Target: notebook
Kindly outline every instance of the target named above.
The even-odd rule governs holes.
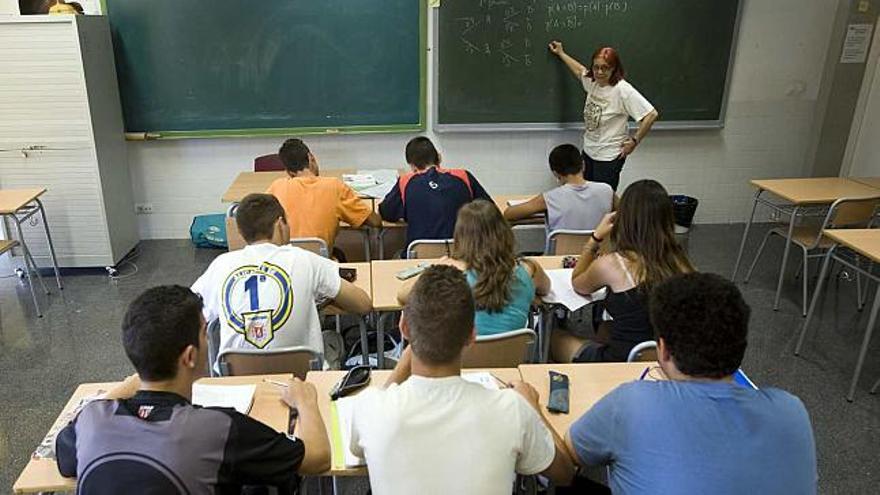
[[[551,282],[551,287],[549,293],[541,298],[544,303],[561,304],[571,311],[575,311],[595,301],[604,299],[606,296],[606,288],[603,287],[589,296],[583,296],[574,291],[571,281],[571,276],[574,269],[552,269],[545,270]]]
[[[256,387],[256,385],[213,385],[198,383],[194,383],[192,389],[192,403],[198,405],[205,407],[218,407],[233,408],[237,411],[247,415],[253,403]]]

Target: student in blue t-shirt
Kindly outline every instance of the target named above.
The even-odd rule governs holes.
[[[817,464],[811,422],[802,402],[793,395],[775,388],[754,389],[734,383],[732,377],[745,355],[750,309],[734,284],[718,275],[691,273],[671,278],[655,287],[650,302],[650,315],[659,338],[658,361],[668,381],[642,380],[624,384],[608,394],[572,425],[565,440],[581,465],[610,465],[609,481],[613,494],[815,494],[817,489]],[[650,370],[647,376],[661,375],[660,370]]]
[[[406,159],[412,171],[400,177],[395,185],[379,205],[379,211],[383,220],[392,222],[405,221],[407,225],[406,245],[414,240],[431,239],[452,239],[457,213],[461,206],[475,199],[491,200],[490,196],[471,173],[462,169],[445,169],[440,167],[441,157],[431,141],[426,137],[416,137],[408,142],[405,152]]]

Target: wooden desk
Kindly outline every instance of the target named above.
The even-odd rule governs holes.
[[[735,281],[756,209],[758,204],[763,204],[780,213],[789,216],[789,224],[777,284],[773,309],[778,310],[784,274],[789,255],[796,218],[803,213],[805,207],[828,205],[841,198],[867,198],[880,195],[880,190],[871,186],[848,178],[834,177],[821,178],[759,179],[749,181],[757,190],[753,203],[752,211],[744,230],[731,279]],[[782,205],[766,200],[761,197],[765,191],[785,200],[788,204]],[[805,300],[802,315],[807,313]]]
[[[59,290],[63,288],[53,242],[51,236],[43,204],[39,198],[48,190],[44,188],[30,188],[26,189],[14,189],[0,190],[0,216],[6,217],[13,221],[25,260],[24,271],[27,277],[30,290],[37,315],[41,318],[42,314],[37,298],[32,277],[32,271],[36,276],[37,280],[47,295],[49,291],[37,269],[37,265],[28,247],[21,227],[22,223],[38,213],[41,218],[44,232],[48,245],[57,285]]]
[[[795,356],[800,354],[806,335],[817,305],[832,260],[848,267],[871,280],[880,282],[880,276],[870,271],[871,263],[853,263],[852,256],[838,255],[838,247],[842,245],[852,250],[874,263],[880,262],[880,229],[826,229],[823,234],[834,242],[826,253],[810,306],[806,316],[795,351]],[[880,308],[880,289],[875,296],[870,315],[847,396],[848,401],[853,402],[856,387],[864,364]],[[873,393],[880,384],[879,379],[872,388]],[[859,306],[862,307],[861,294],[859,294]]]
[[[247,195],[253,193],[263,193],[267,191],[269,187],[276,179],[288,176],[285,171],[278,171],[276,172],[241,172],[236,178],[221,198],[222,202],[227,203],[235,203],[239,202]]]
[[[314,384],[317,390],[319,409],[328,435],[331,439],[331,450],[336,448],[332,440],[332,420],[329,395],[331,390],[345,375],[345,371],[310,371],[306,377],[306,381]],[[323,475],[328,476],[367,476],[367,467],[349,468],[334,462],[329,472]],[[488,371],[504,381],[509,382],[522,379],[519,372],[516,368],[508,368],[504,369],[491,369],[487,370],[473,369],[463,370],[463,373]],[[372,370],[370,387],[382,387],[391,374],[391,370]]]
[[[260,421],[280,432],[287,432],[289,417],[289,409],[281,400],[281,390],[276,386],[263,382],[263,378],[268,377],[277,380],[286,380],[293,375],[268,375],[266,376],[255,376],[208,378],[201,379],[200,383],[237,385],[242,384],[256,384],[254,402],[250,412],[251,417]],[[71,491],[76,490],[76,479],[62,477],[58,471],[55,459],[31,459],[17,479],[13,486],[14,493],[25,493]],[[62,420],[65,413],[74,409],[81,399],[112,388],[118,383],[84,383],[77,388],[57,419],[56,423]]]
[[[645,368],[657,364],[652,362],[641,362],[637,363],[600,363],[578,364],[528,364],[519,366],[523,381],[533,386],[539,393],[542,412],[556,433],[563,437],[571,425],[603,397],[621,384],[638,379]],[[563,373],[569,377],[569,400],[570,412],[566,414],[549,413],[546,409],[549,396],[549,370]]]
[[[870,186],[874,188],[880,189],[880,177],[850,177],[850,179],[863,184]]]

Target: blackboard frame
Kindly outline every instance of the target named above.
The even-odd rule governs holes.
[[[431,98],[432,106],[431,126],[434,131],[440,133],[471,132],[498,132],[584,130],[584,121],[570,122],[500,123],[446,124],[439,122],[439,76],[441,68],[439,66],[439,34],[440,30],[438,8],[433,8],[430,15],[433,32],[431,48],[432,55],[433,85]],[[736,52],[739,41],[739,34],[745,0],[739,0],[737,7],[737,11],[735,20],[719,119],[715,120],[685,121],[665,121],[661,119],[654,124],[652,130],[695,130],[718,129],[724,128],[729,97],[730,87]],[[636,128],[638,124],[630,120],[630,129]]]
[[[428,0],[418,0],[420,4],[419,19],[419,64],[419,122],[414,124],[370,125],[340,126],[331,128],[323,127],[264,128],[254,129],[214,129],[190,131],[139,130],[126,132],[126,139],[135,141],[165,139],[222,138],[279,137],[294,135],[332,135],[394,133],[411,133],[424,132],[427,127],[427,93],[428,11]],[[106,0],[100,0],[102,15],[107,16]]]

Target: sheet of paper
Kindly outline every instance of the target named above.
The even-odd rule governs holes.
[[[364,175],[370,175],[375,178],[377,183],[391,182],[393,183],[397,181],[398,177],[398,171],[395,169],[373,169],[371,170],[357,170],[357,174]]]
[[[489,372],[472,372],[470,373],[462,373],[462,379],[469,382],[478,384],[490,390],[500,390],[500,384]]]
[[[256,388],[256,385],[213,385],[198,383],[194,383],[192,390],[192,403],[205,407],[220,407],[233,408],[237,411],[243,414],[247,414],[252,405]]]
[[[507,205],[510,206],[515,206],[523,204],[528,202],[530,200],[528,199],[509,199],[511,200],[507,200]]]
[[[364,188],[359,190],[358,193],[363,196],[380,199],[384,199],[394,186],[396,182],[383,182],[385,183],[380,183],[373,186]]]
[[[606,294],[606,289],[602,288],[589,296],[583,296],[575,292],[571,283],[571,275],[574,269],[551,269],[546,272],[551,281],[550,293],[541,298],[545,303],[561,304],[571,311],[575,311],[595,301],[604,299]]]
[[[840,61],[841,64],[865,63],[870,45],[873,28],[873,24],[848,24]]]

